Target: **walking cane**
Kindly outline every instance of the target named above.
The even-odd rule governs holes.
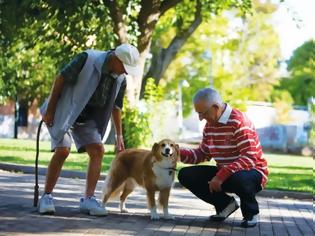
[[[37,207],[39,194],[38,177],[38,166],[39,148],[39,142],[40,132],[43,121],[42,119],[39,124],[37,132],[36,145],[36,150],[35,167],[35,178],[34,195],[34,199],[33,206],[36,207]]]

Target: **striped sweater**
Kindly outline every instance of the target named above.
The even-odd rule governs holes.
[[[205,161],[209,161],[212,157],[216,161],[218,169],[216,176],[224,181],[231,175],[237,171],[255,169],[261,173],[263,177],[262,178],[261,186],[265,188],[268,174],[267,163],[263,156],[262,150],[259,139],[253,124],[246,116],[246,115],[237,109],[233,109],[227,104],[226,108],[217,123],[213,125],[207,122],[204,128],[202,141],[198,148],[192,149],[181,148],[180,150],[181,162],[189,164],[197,164]]]

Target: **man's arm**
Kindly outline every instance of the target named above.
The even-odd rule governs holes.
[[[116,148],[117,152],[119,152],[125,149],[124,144],[122,132],[122,126],[121,111],[123,107],[123,102],[124,96],[126,89],[127,83],[126,85],[126,80],[125,78],[122,82],[121,86],[116,98],[114,107],[112,113],[112,115],[115,127],[116,135]]]
[[[60,73],[55,79],[51,91],[49,98],[48,104],[46,112],[43,116],[43,120],[47,126],[52,126],[53,124],[54,117],[58,100],[63,88],[64,84],[64,78]]]
[[[116,137],[116,150],[119,152],[124,150],[125,149],[123,140],[122,129],[121,111],[119,107],[114,106],[112,113],[113,120],[114,122]]]
[[[112,113],[112,115],[114,123],[115,128],[115,132],[117,136],[122,135],[122,126],[121,115],[121,111],[118,107],[114,107]]]
[[[207,146],[207,139],[205,135],[205,131],[203,131],[203,138],[198,148],[181,148],[180,151],[180,161],[187,164],[197,164],[202,162],[209,161],[211,158],[209,151],[209,149]]]
[[[180,151],[180,161],[187,164],[197,164],[202,162],[209,161],[211,158],[210,154],[208,151],[208,149],[205,143],[205,136],[198,148],[181,148]]]

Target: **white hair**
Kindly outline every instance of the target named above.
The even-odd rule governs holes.
[[[209,88],[206,88],[198,90],[196,94],[194,95],[193,102],[195,104],[201,100],[206,101],[209,105],[213,105],[215,104],[221,107],[224,105],[222,104],[224,104],[220,95],[215,89]]]

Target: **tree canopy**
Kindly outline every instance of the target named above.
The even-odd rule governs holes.
[[[127,41],[136,45],[139,49],[141,56],[141,63],[143,70],[151,44],[157,45],[151,40],[159,40],[153,37],[154,33],[162,28],[157,29],[157,24],[167,11],[174,10],[171,23],[176,29],[172,42],[182,41],[174,48],[172,43],[163,51],[171,56],[165,62],[170,63],[194,30],[203,19],[210,19],[210,15],[219,13],[225,9],[238,8],[243,13],[249,10],[251,6],[251,0],[227,0],[223,1],[217,0],[199,0],[195,1],[183,0],[163,0],[155,1],[145,0],[141,1],[137,0],[128,1],[116,0],[94,0],[88,1],[82,0],[74,1],[42,0],[38,1],[24,0],[4,0],[0,2],[1,10],[1,51],[3,56],[0,60],[2,85],[1,96],[5,97],[14,98],[18,95],[30,99],[36,98],[41,99],[47,95],[53,76],[63,64],[67,63],[74,54],[87,48],[108,49]],[[139,94],[142,83],[142,75],[141,78],[134,78],[133,82],[136,86],[135,94]],[[34,89],[39,86],[44,87],[34,93]],[[152,62],[156,55],[153,53]],[[162,72],[167,66],[164,65]]]
[[[240,16],[237,10],[231,11],[227,11],[220,15],[212,17],[211,21],[203,22],[187,41],[187,42],[172,62],[162,78],[161,85],[164,85],[167,89],[169,96],[176,96],[177,87],[181,80],[186,80],[190,84],[190,88],[183,88],[184,110],[184,114],[187,115],[191,112],[192,106],[192,96],[198,89],[210,86],[212,80],[215,88],[219,90],[223,98],[232,105],[245,110],[245,101],[251,100],[270,101],[270,96],[273,90],[273,86],[277,84],[279,79],[278,70],[278,61],[281,56],[279,40],[278,36],[270,22],[271,15],[276,9],[276,5],[254,1],[251,15],[245,18]],[[161,44],[168,40],[171,31],[160,37]]]
[[[289,72],[289,76],[282,79],[280,86],[277,87],[280,89],[289,91],[296,105],[307,105],[309,97],[315,96],[314,90],[315,92],[315,40],[311,39],[296,49],[291,57],[287,63],[287,67]]]

